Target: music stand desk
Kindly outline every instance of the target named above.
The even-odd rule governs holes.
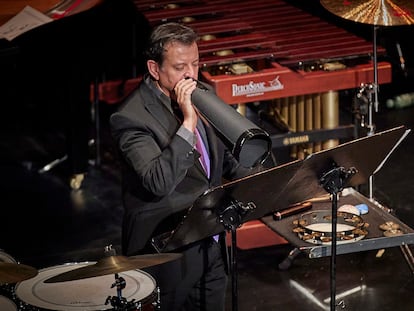
[[[167,252],[172,251],[180,247],[227,230],[235,231],[237,226],[250,220],[260,219],[277,210],[282,210],[295,203],[304,201],[327,193],[321,183],[321,176],[336,167],[345,169],[356,168],[356,173],[347,181],[348,187],[355,187],[366,182],[373,173],[379,170],[392,151],[409,132],[403,125],[396,128],[381,132],[368,137],[364,137],[311,155],[303,161],[294,161],[211,189],[196,200],[176,229],[164,236],[154,237],[152,243],[159,252]],[[277,231],[285,227],[290,218],[274,223],[269,220],[269,227]],[[281,235],[288,240],[293,239],[294,244],[302,245],[300,239],[295,240],[290,231],[286,229]],[[329,201],[326,208],[333,207]],[[335,184],[333,181],[326,184]]]
[[[390,213],[388,209],[374,201],[370,200],[352,188],[346,188],[347,195],[338,197],[338,207],[345,204],[357,205],[363,203],[367,204],[369,212],[365,215],[361,215],[363,221],[369,224],[368,233],[362,240],[345,243],[336,243],[336,254],[344,254],[407,245],[414,244],[414,230]],[[300,218],[300,214],[290,216],[280,220],[274,220],[272,216],[266,216],[261,219],[267,226],[284,238],[295,247],[307,254],[309,258],[319,258],[331,255],[331,248],[330,244],[314,244],[300,239],[296,233],[292,231],[294,227],[293,221]],[[389,237],[385,237],[379,226],[387,221],[391,221],[399,225],[403,233],[402,235]],[[331,210],[331,201],[313,203],[312,208],[307,212],[319,210]]]

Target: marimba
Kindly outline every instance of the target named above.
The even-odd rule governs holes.
[[[167,1],[148,1],[136,1],[137,8],[142,11],[152,25],[170,21],[186,23],[197,31],[201,39],[199,43],[201,71],[201,78],[213,86],[220,97],[228,104],[236,104],[243,108],[245,103],[268,102],[266,108],[269,114],[285,121],[290,131],[282,136],[273,137],[273,146],[299,145],[292,154],[296,158],[302,158],[308,153],[331,147],[337,144],[338,140],[328,140],[321,143],[306,144],[321,133],[321,129],[332,130],[340,137],[338,98],[338,91],[355,88],[374,81],[374,74],[372,58],[373,48],[370,42],[298,8],[282,0],[245,0],[236,2],[225,0],[195,1],[182,0],[172,4]],[[389,83],[391,79],[391,65],[386,62],[378,62],[379,83]],[[384,54],[385,50],[379,46],[378,55]]]

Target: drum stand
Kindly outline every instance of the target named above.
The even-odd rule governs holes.
[[[135,302],[135,298],[129,302],[128,302],[126,298],[122,297],[122,290],[126,287],[126,283],[125,279],[119,276],[118,273],[115,273],[115,282],[111,285],[111,289],[112,288],[116,287],[117,291],[117,296],[108,296],[104,304],[107,305],[110,303],[114,310],[119,310],[126,311],[130,310],[141,311],[143,307],[142,302]],[[157,300],[154,304],[155,306],[155,310],[160,310],[160,294],[158,289],[158,295]]]
[[[330,290],[331,294],[330,303],[330,310],[334,311],[336,306],[336,265],[337,223],[337,213],[338,195],[343,189],[345,185],[350,178],[357,173],[357,169],[353,168],[346,170],[342,167],[336,167],[323,175],[320,179],[320,183],[327,192],[331,194],[332,200],[332,218],[331,251],[330,274]]]
[[[116,287],[117,291],[117,296],[108,296],[105,302],[105,305],[108,305],[110,303],[112,307],[116,310],[127,310],[126,307],[128,307],[128,303],[126,299],[122,296],[122,289],[124,289],[126,285],[126,282],[124,278],[120,277],[119,277],[118,273],[115,273],[115,283],[112,284],[111,287],[112,288]]]

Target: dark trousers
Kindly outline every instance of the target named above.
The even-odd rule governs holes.
[[[182,258],[176,262],[170,263],[149,269],[144,269],[154,277],[160,290],[161,298],[160,311],[224,311],[225,305],[225,297],[227,285],[227,276],[220,246],[213,238],[209,238],[193,244],[182,251]]]

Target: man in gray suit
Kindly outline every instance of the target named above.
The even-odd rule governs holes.
[[[221,184],[223,179],[231,180],[251,174],[251,169],[242,167],[208,124],[203,121],[192,104],[191,95],[195,89],[199,71],[198,35],[190,28],[176,23],[167,23],[159,26],[153,30],[147,50],[147,73],[137,88],[110,119],[111,129],[121,155],[123,178],[123,202],[125,210],[123,221],[122,242],[122,253],[127,256],[157,252],[151,245],[151,238],[176,228],[186,211],[200,195],[210,188]],[[182,278],[171,288],[161,286],[161,310],[206,310],[217,311],[224,310],[227,281],[226,261],[223,257],[223,243],[218,243],[216,237],[209,237],[176,250],[183,253],[182,262],[184,266]],[[204,150],[199,152],[196,147],[197,142],[202,142]],[[207,157],[204,162],[200,161],[202,156]],[[202,167],[206,161],[207,168]],[[201,223],[194,226],[205,225]]]

